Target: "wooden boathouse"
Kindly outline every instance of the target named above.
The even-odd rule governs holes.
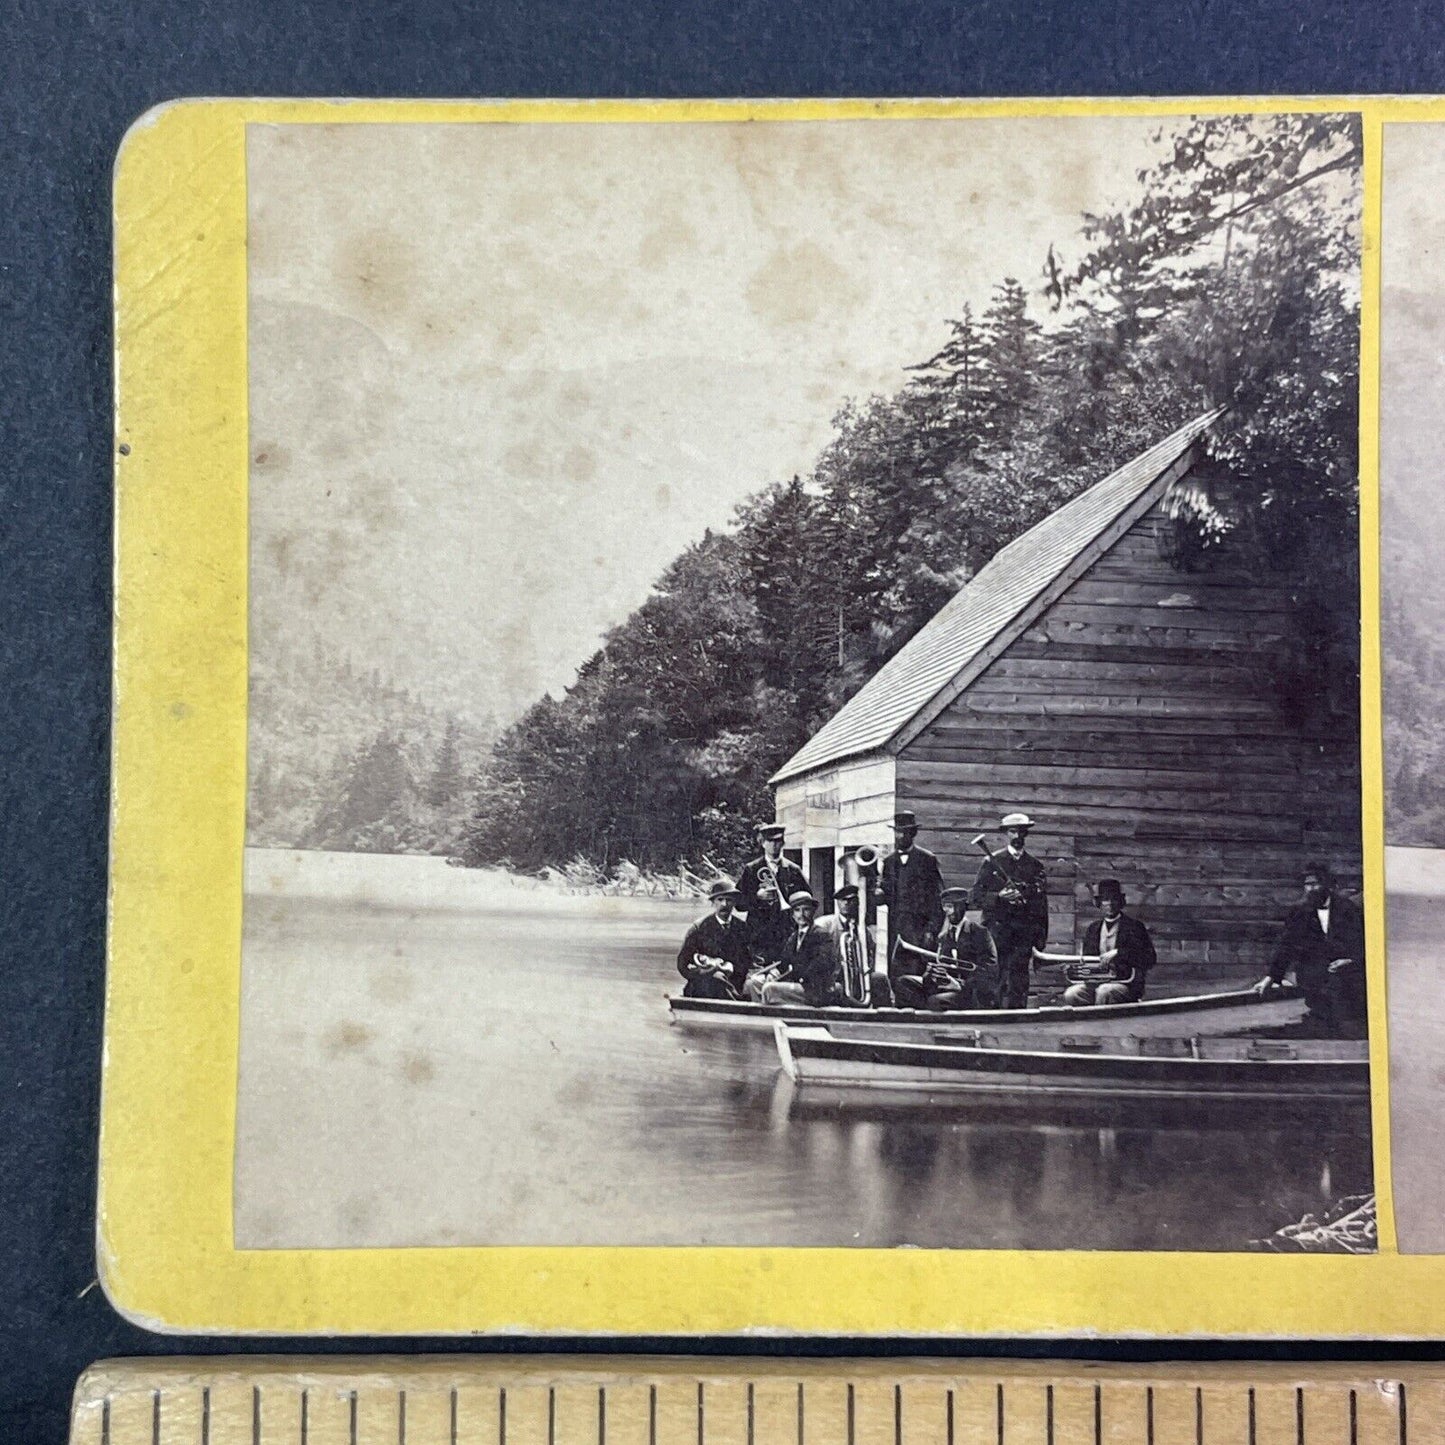
[[[1185,544],[1185,517],[1214,506],[1228,514],[1230,481],[1208,462],[1205,445],[1216,412],[1189,423],[1055,511],[1003,549],[775,774],[776,810],[788,850],[801,855],[813,887],[830,903],[845,853],[862,844],[889,845],[895,809],[917,812],[923,844],[939,854],[946,883],[971,883],[982,857],[969,841],[983,829],[998,848],[1000,815],[1023,807],[1038,823],[1029,847],[1048,867],[1052,945],[1077,941],[1093,916],[1089,886],[1100,876],[1117,876],[1157,941],[1161,961],[1257,967],[1267,958],[1286,907],[1298,897],[1300,867],[1312,857],[1331,862],[1345,887],[1359,887],[1361,844],[1358,697],[1354,688],[1343,701],[1314,673],[1289,578],[1270,573],[1229,540],[1203,551]]]

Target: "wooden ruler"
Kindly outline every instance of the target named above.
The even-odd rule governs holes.
[[[993,1362],[499,1357],[118,1360],[93,1367],[78,1384],[72,1418],[71,1445],[1137,1445],[1404,1445],[1445,1440],[1445,1367],[1429,1365],[1034,1365]]]

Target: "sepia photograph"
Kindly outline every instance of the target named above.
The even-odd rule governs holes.
[[[1362,132],[1358,114],[1290,113],[937,119],[248,125],[246,151],[249,407],[248,784],[234,1196],[235,1246],[250,1250],[467,1245],[626,1245],[1372,1253],[1376,1247],[1363,890],[1359,452]],[[1437,796],[1439,645],[1416,601],[1445,600],[1429,491],[1445,306],[1428,237],[1444,235],[1445,152],[1427,126],[1386,148],[1416,238],[1387,214],[1383,359],[1386,749],[1390,881],[1426,879],[1390,908],[1395,1185],[1402,1246],[1442,1235],[1424,1175],[1413,1226],[1405,1175],[1439,1157],[1439,1071],[1398,1058],[1438,1058],[1428,935],[1445,899],[1445,799]],[[1414,929],[1418,1007],[1396,988],[1396,928]]]
[[[1445,284],[1439,274],[1445,243],[1445,127],[1433,123],[1384,126],[1380,380],[1381,628],[1393,1203],[1400,1250],[1407,1253],[1445,1253],[1445,1219],[1439,1205],[1445,1185],[1445,1009],[1439,997],[1445,903],[1445,648],[1438,621],[1445,612],[1445,521],[1438,501],[1445,456],[1439,421],[1445,410]]]

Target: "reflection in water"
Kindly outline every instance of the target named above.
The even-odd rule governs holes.
[[[677,983],[672,961],[686,910],[640,900],[606,900],[589,907],[540,895],[528,909],[390,909],[320,897],[247,899],[235,1229],[242,1247],[413,1243],[906,1244],[937,1247],[1235,1249],[1344,1195],[1371,1188],[1367,1112],[1354,1108],[1311,1114],[1249,1107],[1067,1102],[796,1088],[780,1073],[771,1036],[687,1031],[669,1024],[662,996]],[[432,861],[361,859],[367,867]]]

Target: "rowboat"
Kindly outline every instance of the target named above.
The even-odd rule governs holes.
[[[880,1037],[877,1029],[777,1023],[774,1034],[783,1069],[796,1084],[997,1094],[1146,1098],[1187,1098],[1192,1101],[1357,1099],[1369,1096],[1368,1044],[1355,1040],[1230,1038],[1189,1035],[1108,1038],[1081,1031],[1061,1037],[1025,1030],[995,1035],[980,1034],[970,1044]]]
[[[1262,996],[1250,990],[1147,999],[1140,1002],[1079,1008],[1059,1005],[1023,1009],[936,1011],[893,1008],[830,1007],[826,1008],[668,996],[672,1021],[686,1027],[771,1030],[779,1023],[794,1025],[855,1025],[946,1042],[953,1036],[966,1043],[972,1030],[1011,1031],[1018,1027],[1041,1030],[1054,1037],[1083,1031],[1104,1037],[1175,1035],[1207,1036],[1262,1031],[1293,1025],[1305,1018],[1305,1005],[1298,990],[1286,986]]]

